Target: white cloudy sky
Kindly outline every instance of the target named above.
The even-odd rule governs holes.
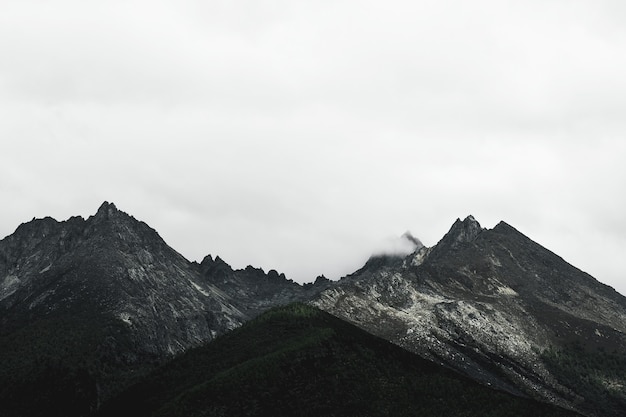
[[[409,229],[427,245],[435,244],[457,217],[473,214],[486,228],[504,220],[590,274],[626,294],[626,191],[626,4],[622,1],[531,0],[334,1],[171,1],[1,0],[0,13],[0,237],[11,234],[21,222],[48,215],[63,220],[73,215],[90,216],[105,199],[156,228],[168,243],[192,261],[216,253],[237,268],[252,265],[281,271],[297,281],[310,281],[321,273],[335,279],[358,268],[373,250]]]

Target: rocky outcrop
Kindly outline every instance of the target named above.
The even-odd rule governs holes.
[[[15,233],[0,241],[0,401],[7,416],[41,415],[42,410],[48,410],[51,415],[87,415],[98,409],[100,404],[144,372],[186,350],[209,342],[269,308],[293,301],[308,299],[330,284],[322,281],[305,287],[288,280],[276,271],[265,272],[252,267],[236,271],[219,258],[206,257],[201,264],[190,262],[166,244],[151,227],[105,202],[94,215],[86,219],[77,216],[61,223],[51,218],[35,219],[18,227]]]
[[[313,303],[319,307],[436,362],[444,364],[486,384],[519,395],[527,395],[563,406],[580,410],[590,415],[608,415],[596,409],[584,388],[554,370],[546,360],[546,352],[560,351],[575,343],[590,352],[616,352],[617,357],[626,360],[626,298],[574,267],[503,222],[491,230],[484,229],[470,216],[463,221],[458,220],[434,248],[421,248],[401,260],[370,262],[356,273],[343,279],[335,286],[323,292]],[[626,394],[626,375],[612,385],[616,401]],[[612,415],[621,415],[623,408]]]
[[[87,219],[73,218],[64,223],[48,218],[21,225],[16,232],[0,243],[1,263],[0,309],[8,326],[66,313],[99,315],[114,318],[126,326],[131,337],[134,354],[144,353],[159,356],[171,355],[212,339],[217,335],[240,325],[246,317],[223,294],[202,281],[190,263],[167,245],[153,229],[116,208],[113,204],[104,203],[95,215]]]
[[[100,400],[147,364],[157,363],[211,340],[274,306],[306,300],[327,311],[433,361],[459,371],[489,386],[581,411],[590,416],[622,416],[626,411],[626,299],[503,222],[487,231],[471,216],[456,222],[436,246],[426,247],[409,233],[400,238],[403,244],[373,255],[361,269],[334,283],[322,276],[309,284],[299,285],[275,270],[265,271],[251,266],[236,271],[218,256],[207,256],[201,263],[190,262],[166,244],[154,229],[106,202],[90,218],[73,217],[62,223],[51,218],[35,219],[20,226],[0,243],[0,401],[10,401],[25,390],[15,383],[30,379],[37,389],[53,375],[63,375],[68,401],[81,400],[87,411],[96,409]],[[46,401],[57,398],[54,389],[42,397]],[[14,404],[21,407],[25,401],[17,399]]]
[[[293,302],[310,300],[317,294],[332,285],[331,281],[319,278],[312,284],[301,285],[286,278],[284,274],[271,270],[266,273],[261,269],[250,266],[240,270],[234,270],[218,256],[214,259],[208,255],[198,266],[204,282],[219,289],[229,296],[231,301],[243,314],[246,320],[253,318],[271,307],[288,304]]]
[[[51,218],[36,219],[20,226],[15,233],[0,241],[0,315],[2,319],[0,330],[5,333],[39,319],[67,313],[111,318],[123,326],[131,340],[129,348],[134,356],[148,354],[157,357],[167,357],[211,340],[218,335],[234,328],[268,308],[277,305],[309,298],[326,284],[321,284],[306,289],[274,271],[265,272],[252,267],[235,271],[220,258],[206,257],[201,264],[190,262],[166,244],[154,229],[116,208],[115,204],[104,202],[95,215],[86,219],[75,217],[61,223]]]

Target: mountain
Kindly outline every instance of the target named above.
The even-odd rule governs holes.
[[[0,401],[3,416],[90,416],[132,386],[138,386],[183,358],[202,358],[193,355],[234,334],[268,309],[295,302],[306,302],[428,360],[438,370],[442,366],[486,386],[522,398],[530,398],[572,410],[591,417],[626,415],[626,299],[503,222],[487,231],[472,217],[457,220],[437,245],[428,248],[410,234],[370,258],[362,268],[334,283],[321,276],[314,283],[299,285],[273,269],[267,272],[257,268],[233,269],[218,256],[207,256],[199,263],[189,261],[167,245],[154,229],[106,202],[89,218],[74,217],[60,222],[51,218],[35,219],[19,226],[15,232],[0,241]],[[247,388],[251,395],[268,395],[234,376],[239,375],[235,363],[257,357],[252,338],[246,351],[241,341],[222,345],[225,352],[211,354],[231,367],[218,369],[219,377]],[[326,381],[343,375],[313,372],[299,361],[299,356],[285,356],[294,361],[294,387],[305,385],[327,393],[313,381],[303,381],[303,374]],[[286,329],[275,332],[260,325],[271,343],[321,337],[301,334],[294,339]],[[174,366],[180,380],[189,380],[200,393],[205,383],[195,379],[192,363]],[[355,370],[340,368],[350,376],[365,368],[360,345],[334,341],[330,345],[355,346]],[[287,354],[294,345],[270,345],[278,352]],[[171,387],[186,399],[188,387]],[[253,381],[275,383],[257,375]],[[374,349],[367,357],[387,354]],[[292,321],[306,320],[297,313]]]
[[[95,215],[86,220],[76,217],[60,223],[50,218],[35,220],[19,227],[15,233],[0,243],[0,268],[4,275],[0,303],[5,322],[19,323],[62,314],[83,314],[87,311],[97,314],[105,314],[118,319],[127,326],[138,351],[153,355],[174,354],[240,325],[246,319],[229,300],[210,284],[200,279],[192,264],[168,246],[153,229],[119,210],[112,204],[104,203]]]
[[[290,302],[309,300],[323,290],[331,286],[331,281],[322,276],[318,277],[314,283],[302,285],[287,279],[284,274],[280,274],[275,270],[271,270],[266,273],[261,269],[249,266],[241,270],[234,270],[218,256],[214,259],[209,255],[203,259],[199,266],[200,275],[205,281],[210,283],[228,296],[232,303],[236,305],[239,311],[243,313],[245,319],[252,318],[272,307],[289,304]]]
[[[626,298],[582,272],[503,222],[490,230],[485,229],[470,215],[464,220],[457,220],[446,235],[433,248],[421,247],[408,256],[372,257],[363,268],[324,291],[313,301],[314,305],[435,362],[456,370],[482,383],[516,395],[527,396],[576,410],[591,416],[623,416],[626,412]]]
[[[204,347],[193,349],[150,374],[102,407],[100,417],[125,415],[142,416],[321,416],[490,416],[574,416],[578,414],[532,400],[491,389],[374,336],[328,314],[305,304],[291,304],[284,307],[274,308]]]
[[[78,410],[59,409],[57,414],[80,415],[97,408],[101,402],[140,373],[190,348],[211,341],[217,336],[233,329],[271,306],[309,298],[328,284],[320,281],[317,285],[299,286],[273,270],[266,274],[259,269],[234,270],[219,258],[208,257],[200,264],[189,261],[167,245],[152,228],[106,202],[87,220],[77,216],[61,223],[51,218],[35,219],[19,226],[13,234],[0,241],[0,398],[5,410],[16,410],[14,415],[36,415],[41,412],[47,415],[61,403]]]

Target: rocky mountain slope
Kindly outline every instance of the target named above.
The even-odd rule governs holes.
[[[99,409],[103,402],[171,358],[216,339],[273,307],[304,300],[374,334],[495,389],[569,408],[590,416],[621,416],[626,414],[626,299],[503,222],[487,231],[472,217],[457,221],[437,245],[427,248],[409,234],[403,237],[415,251],[406,256],[389,254],[373,256],[361,269],[335,283],[320,276],[314,283],[299,286],[274,270],[267,272],[251,267],[236,271],[219,257],[208,256],[200,263],[190,262],[167,245],[152,228],[105,202],[94,216],[59,222],[51,218],[35,219],[18,227],[15,233],[0,241],[0,402],[4,416],[68,415],[87,415]]]
[[[313,307],[299,303],[273,309],[207,345],[190,351],[155,371],[103,406],[100,417],[127,415],[140,416],[328,416],[485,416],[574,417],[578,414],[546,404],[491,389],[374,336]]]
[[[582,272],[503,222],[490,230],[483,229],[471,215],[463,221],[458,220],[435,247],[421,247],[409,256],[369,260],[363,268],[322,293],[312,304],[420,355],[459,371],[490,386],[519,395],[526,395],[596,416],[618,416],[626,414],[626,298]]]
[[[46,372],[66,376],[84,372],[84,385],[76,390],[88,407],[96,408],[99,402],[118,387],[121,380],[147,365],[152,365],[182,352],[191,347],[201,345],[234,328],[272,306],[309,298],[326,285],[323,281],[304,287],[288,280],[274,271],[267,273],[251,267],[236,272],[220,259],[208,257],[200,264],[190,262],[167,245],[154,230],[108,203],[104,203],[95,215],[86,219],[75,217],[61,223],[51,218],[35,219],[18,227],[15,232],[0,242],[0,399],[18,403],[21,383],[50,381]],[[46,410],[45,403],[36,407]],[[53,393],[46,401],[54,401]]]

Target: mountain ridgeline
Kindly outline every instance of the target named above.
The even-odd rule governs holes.
[[[236,328],[269,307],[311,298],[329,283],[319,279],[317,285],[301,286],[272,271],[267,273],[251,267],[235,271],[218,258],[206,257],[200,264],[189,261],[168,246],[154,229],[105,202],[94,215],[85,220],[77,216],[61,223],[50,218],[38,219],[22,225],[11,235],[0,241],[0,399],[6,410],[16,410],[14,415],[50,415],[50,410],[57,410],[59,415],[80,415],[96,410],[108,398],[138,375],[191,348],[209,342],[219,335]],[[74,407],[83,411],[74,414]]]
[[[267,415],[268,410],[281,415],[547,415],[621,416],[626,414],[626,298],[582,272],[503,222],[488,231],[472,217],[457,221],[436,246],[426,247],[410,235],[403,236],[415,250],[407,255],[375,255],[359,270],[334,283],[320,276],[314,283],[299,285],[273,270],[266,272],[251,266],[236,271],[219,257],[208,256],[200,263],[190,262],[167,245],[154,229],[105,202],[94,216],[59,222],[51,218],[33,219],[0,242],[0,401],[3,416],[174,415]]]
[[[362,269],[340,281],[313,301],[314,305],[435,362],[442,364],[485,384],[517,395],[528,396],[575,410],[588,415],[607,416],[623,415],[626,409],[626,298],[574,267],[503,222],[490,230],[483,229],[472,216],[462,221],[458,220],[435,247],[420,249],[407,257]]]

